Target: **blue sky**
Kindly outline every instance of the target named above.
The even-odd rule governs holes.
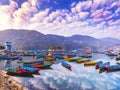
[[[108,37],[120,38],[120,29],[119,31],[120,25],[119,27],[120,21],[120,0],[0,0],[0,30],[11,29],[9,28],[18,29],[25,29],[36,30],[42,33],[47,34],[55,34],[65,36],[70,36],[75,34],[86,35],[92,36],[97,38]]]

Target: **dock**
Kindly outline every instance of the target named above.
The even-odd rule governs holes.
[[[1,70],[0,71],[0,90],[28,90],[28,88],[23,85],[8,75]]]

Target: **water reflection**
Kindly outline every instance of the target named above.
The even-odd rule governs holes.
[[[72,66],[72,71],[70,71],[65,68],[61,65],[61,61],[63,60],[58,60],[51,66],[52,70],[51,69],[47,70],[40,70],[40,75],[34,75],[34,78],[12,77],[22,83],[30,89],[28,90],[119,90],[120,88],[120,72],[109,73],[103,72],[100,74],[99,75],[99,70],[96,70],[94,66],[86,67],[84,67],[84,64],[78,64],[74,62],[70,62],[70,63]],[[105,55],[97,54],[95,55],[94,55],[92,59],[96,59],[104,61],[110,61],[111,64],[116,64],[116,63],[115,59],[111,59]],[[25,61],[29,61],[36,60],[31,57],[24,57],[23,60]],[[14,68],[16,64],[17,65],[16,61],[12,61],[12,67],[14,64]],[[0,64],[0,68],[2,64],[2,60]]]

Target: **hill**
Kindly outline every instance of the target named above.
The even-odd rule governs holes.
[[[25,50],[32,49],[47,49],[52,46],[58,46],[63,47],[67,50],[71,50],[80,48],[84,49],[89,47],[96,48],[104,47],[102,48],[111,47],[115,44],[113,43],[101,40],[88,36],[79,35],[75,35],[70,37],[67,37],[55,35],[50,34],[46,35],[43,34],[34,30],[26,30],[22,29],[18,30],[12,29],[8,29],[10,30],[6,30],[0,31],[0,43],[3,44],[7,41],[8,41],[12,42],[12,46],[14,46],[11,48],[18,49],[27,49]]]

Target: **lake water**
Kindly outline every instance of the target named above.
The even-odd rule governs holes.
[[[16,77],[12,77],[23,84],[31,90],[120,90],[120,72],[118,71],[119,72],[106,73],[106,72],[99,74],[99,72],[97,69],[96,71],[94,66],[84,67],[84,64],[78,64],[75,62],[70,62],[70,63],[72,66],[72,71],[70,71],[62,66],[61,63],[62,60],[58,60],[50,67],[53,69],[45,70],[40,70],[40,75],[34,75],[34,78]],[[109,59],[111,58],[103,54],[94,54],[92,59],[94,60],[95,59],[101,60],[105,62],[108,61],[110,61],[111,66],[112,64],[116,64],[115,58]],[[24,57],[25,62],[26,61],[29,61],[36,60],[32,58],[34,57]],[[12,61],[12,67],[15,67],[19,64],[16,64],[16,61]],[[1,61],[0,64],[0,68],[3,69],[4,69],[3,63],[5,62],[3,61]]]

